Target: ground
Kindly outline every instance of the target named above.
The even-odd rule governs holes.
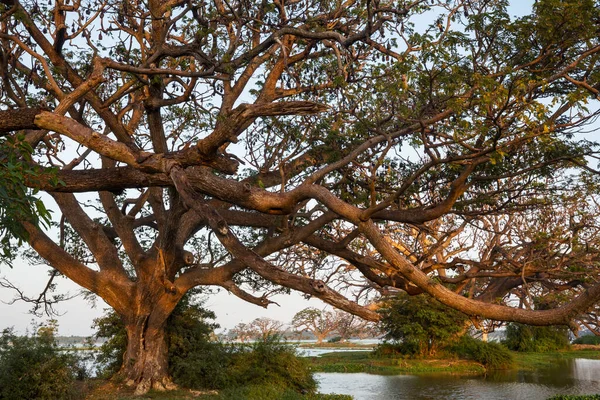
[[[134,395],[134,388],[129,388],[115,383],[102,380],[93,380],[88,383],[87,392],[83,399],[88,400],[186,400],[192,399],[205,400],[238,400],[242,399],[249,400],[352,400],[350,396],[340,395],[327,395],[323,394],[303,395],[290,391],[283,390],[273,387],[248,387],[226,390],[221,392],[213,391],[202,391],[181,389],[176,391],[162,392],[151,391],[141,397]]]

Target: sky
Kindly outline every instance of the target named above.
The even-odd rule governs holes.
[[[306,300],[298,293],[274,296],[271,300],[275,301],[279,306],[273,304],[266,309],[244,301],[222,289],[219,293],[206,296],[205,308],[214,311],[217,317],[216,322],[223,328],[229,329],[241,322],[249,322],[256,318],[266,317],[289,323],[296,312],[308,307],[324,308],[326,304],[317,299]],[[95,308],[81,296],[69,300],[56,306],[57,311],[63,315],[55,317],[58,321],[60,335],[67,336],[90,336],[95,332],[92,328],[93,320],[103,315],[108,306],[99,297]],[[7,303],[14,297],[14,292],[0,287],[0,330],[13,326],[18,333],[24,334],[32,325],[32,320],[37,324],[46,321],[48,317],[36,318],[30,313],[31,305],[23,302],[17,302],[11,305]],[[12,270],[3,264],[0,269],[0,276],[5,277],[25,290],[27,294],[33,297],[42,290],[48,279],[47,267],[43,265],[33,266],[23,261],[17,261]],[[77,285],[65,278],[61,278],[58,283],[60,292],[78,293],[79,289]]]
[[[241,322],[249,322],[256,318],[266,317],[289,323],[296,312],[308,307],[324,308],[326,304],[317,299],[306,300],[297,292],[287,295],[280,295],[270,298],[280,305],[271,305],[266,309],[248,303],[221,289],[220,293],[208,295],[204,306],[216,313],[216,321],[223,328],[229,329]],[[52,318],[58,319],[59,334],[66,336],[89,336],[93,334],[92,324],[94,319],[103,315],[108,307],[99,297],[94,307],[86,300],[80,296],[59,304],[55,308],[61,314]],[[44,265],[31,265],[23,260],[17,260],[12,269],[5,265],[0,265],[0,278],[6,278],[25,292],[29,297],[34,297],[45,287],[48,277],[48,268]],[[38,324],[47,320],[47,316],[37,318],[30,313],[31,305],[23,302],[10,303],[14,296],[14,292],[4,288],[0,288],[0,329],[13,327],[17,333],[25,333],[32,326],[32,322]],[[534,0],[513,0],[509,12],[511,16],[522,15],[530,10]],[[59,278],[58,283],[58,292],[75,294],[79,292],[79,286],[65,278]],[[428,24],[432,21],[421,21]]]

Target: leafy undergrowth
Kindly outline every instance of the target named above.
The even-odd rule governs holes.
[[[401,374],[434,373],[479,374],[485,372],[484,366],[476,362],[452,359],[411,359],[391,357],[375,357],[372,353],[364,352],[346,352],[342,353],[328,353],[324,354],[320,357],[310,357],[313,372],[363,372],[377,374]]]
[[[204,391],[183,389],[166,392],[151,391],[142,397],[133,395],[133,388],[130,388],[110,382],[102,381],[97,381],[93,383],[89,393],[84,399],[89,400],[184,400],[188,399],[211,400],[352,400],[352,396],[329,394],[301,394],[288,388],[284,388],[274,385],[253,385],[222,390],[220,391]]]

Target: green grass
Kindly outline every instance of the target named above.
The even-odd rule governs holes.
[[[310,357],[312,370],[316,372],[345,372],[349,373],[362,372],[376,374],[411,374],[434,373],[479,374],[485,372],[483,366],[476,362],[453,359],[410,359],[391,357],[375,357],[372,353],[366,352],[344,352],[342,353],[328,353],[324,354],[320,357]]]
[[[347,395],[323,394],[301,394],[289,389],[284,388],[274,385],[252,385],[223,390],[218,392],[212,391],[199,391],[183,389],[165,392],[155,391],[151,391],[143,396],[133,396],[133,389],[102,380],[96,380],[85,399],[90,400],[183,400],[191,399],[208,400],[352,400],[352,397]]]
[[[370,352],[356,351],[326,353],[319,357],[308,357],[311,363],[311,367],[314,372],[343,372],[350,373],[361,372],[386,375],[395,374],[449,373],[460,374],[480,374],[485,372],[485,368],[480,364],[474,361],[460,360],[453,358],[429,359],[413,359],[398,357],[379,357]],[[533,370],[554,366],[558,360],[579,358],[600,359],[600,352],[591,350],[567,350],[563,351],[540,353],[533,353],[511,352],[514,359],[513,369],[522,370]]]
[[[580,358],[595,359],[600,359],[600,352],[593,350],[564,350],[566,351],[561,351],[541,353],[527,353],[513,352],[515,361],[515,368],[521,370],[532,370],[539,369],[551,366],[555,364],[557,360]]]

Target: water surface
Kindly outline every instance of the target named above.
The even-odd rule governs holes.
[[[525,400],[543,400],[558,394],[600,394],[600,360],[574,359],[572,360],[558,360],[552,368],[535,371],[502,371],[484,376],[456,376],[444,374],[430,375],[395,375],[389,376],[360,373],[316,373],[315,377],[319,383],[319,392],[326,393],[351,394],[357,400],[427,399],[476,400],[502,400],[506,399]]]

